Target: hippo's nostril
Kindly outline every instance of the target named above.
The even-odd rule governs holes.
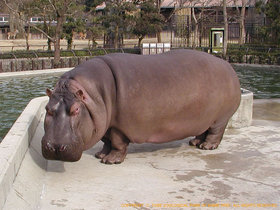
[[[55,149],[53,145],[49,142],[46,144],[46,149],[52,152],[55,152]]]
[[[62,145],[59,147],[59,151],[62,152],[66,150],[67,149],[67,145]]]

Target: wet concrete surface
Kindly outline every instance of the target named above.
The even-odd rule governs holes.
[[[13,189],[9,195],[4,209],[105,209],[193,209],[280,209],[280,116],[280,100],[254,100],[253,126],[244,128],[227,130],[218,149],[211,151],[200,150],[188,145],[189,139],[162,144],[131,144],[124,163],[117,165],[104,165],[93,155],[103,147],[101,142],[84,153],[80,161],[73,163],[67,163],[55,161],[48,161],[46,166],[40,154],[40,139],[43,134],[43,117],[37,129],[30,148],[26,155],[14,184]]]
[[[254,119],[266,120],[280,122],[280,99],[272,99],[268,100],[264,99],[259,99],[254,101],[254,105],[253,116]]]

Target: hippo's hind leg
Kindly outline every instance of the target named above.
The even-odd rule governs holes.
[[[206,131],[202,134],[198,136],[196,136],[196,138],[192,140],[190,140],[189,144],[192,146],[196,146],[201,149],[206,150],[212,150],[217,148],[221,141],[226,127],[228,121],[224,122],[219,122],[215,123]]]
[[[104,147],[104,154],[107,153],[101,158],[102,160],[101,161],[102,163],[111,164],[117,164],[123,162],[126,156],[127,152],[127,147],[129,143],[129,141],[121,132],[116,129],[112,128],[113,129],[110,129],[109,140],[111,144],[110,143],[110,147],[105,143],[103,149]],[[101,152],[101,154],[103,150],[102,148]],[[110,151],[108,150],[109,148],[110,150]]]

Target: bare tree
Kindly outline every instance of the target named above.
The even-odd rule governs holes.
[[[59,67],[60,57],[60,40],[62,36],[63,28],[63,24],[65,23],[67,15],[68,16],[73,16],[76,12],[81,10],[80,6],[78,6],[82,3],[78,0],[73,1],[71,0],[34,0],[32,1],[31,2],[33,5],[37,4],[38,8],[40,9],[44,7],[46,7],[50,8],[50,12],[52,15],[52,17],[56,23],[55,32],[54,36],[50,36],[50,35],[40,28],[34,25],[31,25],[33,27],[37,30],[41,32],[50,40],[54,43],[54,68]],[[18,7],[13,6],[13,4],[8,3],[7,0],[3,0],[6,6],[12,11],[19,16],[21,20],[25,23],[30,26],[30,22],[29,23],[30,18],[28,18],[26,14],[27,12],[23,10],[24,11],[20,11]],[[30,3],[30,2],[29,0],[24,1],[20,0],[19,3],[25,5],[26,3]],[[38,11],[37,15],[43,14],[39,12]],[[49,20],[47,21],[51,21],[53,20]],[[35,7],[32,8],[35,9]]]
[[[33,9],[31,5],[32,0],[16,0],[8,3],[8,1],[7,0],[3,0],[2,3],[9,9],[10,19],[10,32],[13,33],[20,31],[20,33],[24,35],[26,42],[26,49],[29,50],[29,38],[30,30],[31,26],[30,21],[31,16],[34,14]],[[27,26],[27,30],[25,30],[26,25]],[[36,28],[38,27],[34,26],[32,26]]]
[[[199,26],[206,18],[205,14],[204,16],[205,11],[208,11],[209,14],[210,9],[208,8],[213,2],[213,0],[203,0],[205,1],[199,0],[191,0],[190,3],[190,4],[192,11],[192,19],[194,22],[194,30],[192,42],[192,47],[194,48],[198,46],[200,46],[200,35],[201,31],[199,31]],[[195,7],[199,7],[200,9],[200,10],[196,15],[195,8]]]
[[[65,23],[66,19],[67,16],[73,14],[77,8],[77,5],[78,1],[66,0],[48,0],[48,2],[44,2],[51,7],[54,15],[54,18],[56,22],[55,34],[52,40],[54,44],[54,67],[58,67],[59,66],[60,58],[60,41],[62,36],[63,30],[63,24]]]
[[[245,16],[246,8],[248,5],[249,1],[247,0],[242,0],[241,11],[240,10],[237,3],[237,0],[234,0],[234,2],[236,6],[236,10],[238,14],[238,19],[240,31],[239,43],[240,45],[245,43],[246,36],[245,25]]]
[[[245,25],[245,15],[247,3],[247,0],[242,0],[242,6],[240,20],[240,28],[241,32],[240,37],[240,42],[238,43],[243,44],[245,43],[246,36]]]
[[[223,53],[224,59],[226,56],[227,52],[228,36],[228,23],[227,8],[227,4],[226,0],[222,0],[223,9],[224,25],[224,38]]]
[[[29,11],[25,11],[24,6],[25,8],[27,3],[28,4],[33,1],[31,1],[25,0],[27,1],[14,1],[11,3],[7,2],[7,0],[2,0],[2,1],[7,8],[9,9],[10,13],[10,28],[15,28],[15,24],[16,25],[19,25],[20,22],[21,31],[22,29],[25,33],[25,24],[27,24],[28,28],[32,27],[44,34],[47,37],[52,39],[52,37],[51,37],[41,29],[35,25],[31,25],[30,22],[30,16],[31,14],[29,13],[32,8],[28,7]],[[16,16],[18,20],[16,21],[14,20],[14,16]],[[20,5],[21,7],[21,8],[19,7]],[[11,17],[12,15],[12,19]]]
[[[161,11],[161,7],[163,0],[156,0],[155,4],[156,2],[157,11],[158,9],[158,13],[160,16]],[[157,37],[157,42],[160,43],[162,42],[161,37],[161,31],[159,31],[156,33]]]

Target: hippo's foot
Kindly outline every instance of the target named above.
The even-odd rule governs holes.
[[[112,149],[110,153],[104,157],[102,158],[101,162],[107,164],[119,164],[123,162],[126,156],[126,150],[124,151],[116,150]]]
[[[109,154],[111,150],[111,146],[109,146],[105,143],[103,146],[102,150],[96,153],[95,156],[96,158],[101,159],[102,159]]]
[[[208,142],[198,139],[195,138],[195,139],[189,141],[189,143],[191,146],[195,146],[200,149],[205,150],[212,150],[217,148],[220,142],[218,143],[213,143],[215,144]]]
[[[212,126],[206,131],[202,134],[198,136],[197,135],[195,139],[189,141],[189,143],[191,146],[195,146],[200,149],[207,150],[211,150],[216,149],[219,145],[222,139],[225,129],[225,128],[227,124],[227,120],[226,123],[217,123]]]
[[[118,164],[123,162],[126,156],[127,152],[127,147],[129,143],[129,141],[121,132],[116,129],[112,128],[113,129],[108,130],[106,134],[102,140],[104,143],[104,145],[101,151],[95,154],[96,157],[100,159],[102,163],[109,164]]]

